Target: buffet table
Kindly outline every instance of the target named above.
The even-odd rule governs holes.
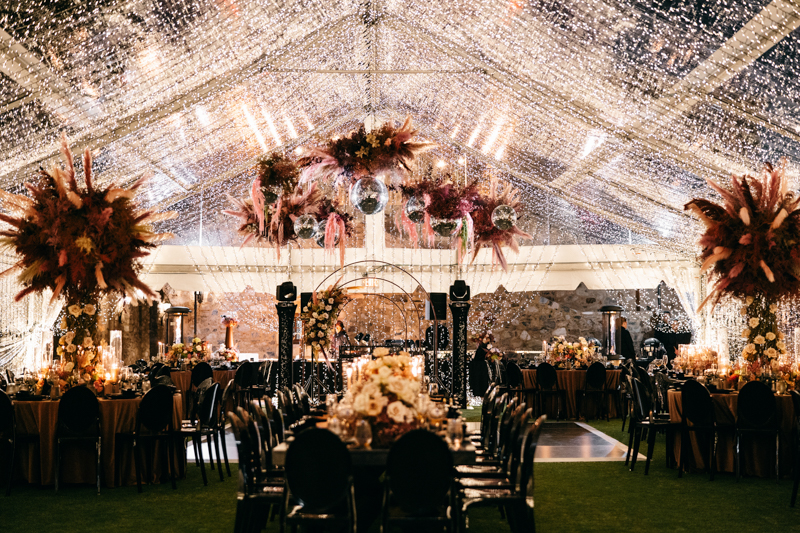
[[[31,435],[34,443],[23,439],[18,442],[17,451],[19,455],[18,466],[22,476],[28,483],[42,485],[53,485],[55,478],[55,434],[57,425],[59,401],[14,401],[18,434]],[[106,487],[114,487],[124,485],[135,485],[136,481],[132,444],[130,440],[116,439],[116,433],[131,433],[135,428],[137,411],[141,398],[128,399],[99,399],[101,431],[101,479]],[[94,484],[96,480],[95,453],[93,444],[69,444],[63,448],[60,479],[62,483],[83,483]],[[176,429],[180,429],[183,400],[181,394],[174,394],[173,399],[173,424]],[[175,463],[179,477],[184,475],[184,448],[181,442],[176,441],[176,452]],[[145,481],[158,482],[161,473],[167,474],[166,465],[160,464],[160,454],[156,453],[153,478]],[[151,459],[145,456],[145,464],[151,464]]]
[[[191,371],[184,371],[174,370],[169,373],[173,383],[181,394],[183,401],[183,408],[182,415],[184,419],[188,419],[189,415],[188,411],[190,404],[187,394],[192,389],[191,378]],[[234,379],[236,370],[213,370],[213,381],[220,384],[220,395],[224,390],[230,380]],[[233,410],[233,403],[231,399],[231,405],[223,406],[226,411]]]
[[[738,399],[738,395],[735,391],[727,394],[711,394],[718,424],[729,427],[720,431],[717,446],[717,460],[716,469],[720,472],[735,472],[735,428]],[[748,436],[744,444],[741,465],[743,475],[752,475],[762,477],[774,477],[774,438],[764,435],[754,437]],[[791,395],[776,395],[776,399],[781,431],[780,440],[779,469],[785,475],[790,471],[792,463],[792,449],[794,440],[793,429],[795,422],[794,412]],[[688,469],[705,469],[703,456],[695,434],[690,433],[692,452],[687,458],[686,464]],[[682,395],[680,391],[670,390],[668,394],[670,421],[679,423],[682,419]],[[679,463],[681,443],[679,430],[675,437],[675,458]],[[702,450],[708,449],[705,445]]]
[[[559,389],[566,391],[566,404],[563,408],[562,415],[569,419],[577,418],[577,412],[576,391],[583,389],[585,385],[586,370],[557,370],[557,381]],[[609,369],[606,372],[606,390],[615,391],[619,385],[621,371]],[[535,369],[523,369],[523,386],[528,389],[537,387]],[[617,403],[613,394],[609,394],[607,408],[610,417],[617,417]],[[546,414],[554,420],[557,414],[557,407],[555,397],[545,406]],[[526,402],[529,407],[534,407],[534,393],[526,393]],[[590,404],[593,400],[589,397],[586,404]],[[590,408],[594,413],[594,405]]]

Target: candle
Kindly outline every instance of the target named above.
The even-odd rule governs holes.
[[[112,369],[111,376],[111,380],[112,382],[116,382],[117,380],[117,369],[118,371],[117,365],[115,362],[112,366],[111,371]]]

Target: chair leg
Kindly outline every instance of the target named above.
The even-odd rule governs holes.
[[[623,431],[624,433],[626,421],[628,416],[628,405],[627,398],[625,398],[621,400],[622,407],[621,408],[622,416],[622,427],[621,431]]]
[[[687,454],[688,450],[687,449],[689,441],[687,433],[689,432],[685,428],[681,428],[681,445],[679,459],[678,477],[681,478],[684,472],[685,466],[685,461]]]
[[[227,473],[229,478],[232,476],[231,472],[228,459],[226,440],[225,427],[223,423],[220,430],[220,437],[222,441],[222,450]]]
[[[204,486],[208,485],[207,475],[206,474],[205,465],[202,454],[202,443],[198,442],[197,448],[199,453],[198,454],[200,465]],[[192,435],[193,441],[197,440],[198,441],[202,438],[198,432]]]
[[[9,460],[9,469],[8,467],[9,474],[6,492],[6,496],[10,495],[13,478],[14,470],[14,464],[16,444],[16,438],[11,443],[11,452]]]
[[[61,450],[60,440],[56,439],[55,467],[55,474],[54,478],[55,488],[55,492],[57,493],[59,489],[60,458]]]
[[[98,436],[98,439],[96,443],[96,472],[97,494],[100,495],[101,470],[101,441],[102,437]]]
[[[709,455],[710,457],[710,481],[714,480],[716,469],[716,453],[718,442],[718,433],[715,431],[713,431],[711,437],[711,447]]]
[[[134,439],[133,446],[133,451],[137,484],[137,489],[138,493],[142,493],[141,472],[141,450],[136,439]]]
[[[737,431],[735,439],[735,448],[734,452],[735,454],[735,473],[736,481],[738,482],[740,478],[741,472],[741,467],[740,463],[741,459],[740,450],[740,444],[741,436],[739,432]]]
[[[776,479],[776,483],[778,483],[780,478],[779,473],[779,452],[780,436],[779,431],[776,431],[775,446],[776,453],[775,454],[775,463]]]
[[[630,458],[633,445],[634,433],[634,428],[633,421],[632,419],[629,425],[629,440],[628,447],[626,455],[625,465],[628,466]]]
[[[198,457],[200,455],[198,451],[198,445],[197,441],[193,438],[192,439],[192,444],[195,456],[195,463],[196,467],[199,467],[200,465]]]
[[[220,454],[219,444],[218,437],[218,431],[213,429],[213,436],[217,462],[217,469],[219,473],[220,481],[224,481],[224,475],[222,469]]]
[[[642,438],[642,434],[643,428],[637,425],[634,431],[634,444],[633,455],[630,466],[630,471],[634,471],[637,459]]]
[[[645,475],[649,475],[649,467],[653,456],[654,450],[657,431],[652,426],[648,431],[648,447],[646,459]]]
[[[212,444],[212,440],[210,435],[207,435],[207,442],[209,455],[209,459],[210,469],[214,471],[214,466]]]

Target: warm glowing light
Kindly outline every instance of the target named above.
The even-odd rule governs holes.
[[[439,168],[443,168],[448,165],[447,164],[444,160],[439,160],[438,162],[437,160],[436,167]]]
[[[267,123],[268,128],[276,143],[279,147],[282,143],[282,141],[271,117],[261,106],[260,109],[261,113]]]
[[[267,152],[268,148],[264,138],[260,131],[256,122],[245,103],[241,103],[241,109],[249,126],[250,127],[258,142],[262,146],[263,151]]]
[[[197,118],[199,123],[204,126],[210,126],[210,117],[208,112],[203,105],[198,105],[195,109],[195,114]]]
[[[288,115],[285,119],[285,123],[289,132],[289,134],[292,139],[296,139],[298,136],[297,132]]]

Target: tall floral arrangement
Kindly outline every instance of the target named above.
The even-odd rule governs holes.
[[[396,171],[409,172],[413,169],[414,160],[417,155],[436,147],[434,143],[414,139],[418,132],[412,125],[410,115],[399,128],[392,124],[386,123],[376,130],[368,132],[363,124],[356,130],[344,136],[331,139],[322,147],[312,148],[307,156],[300,160],[300,165],[305,167],[303,180],[317,179],[332,180],[337,184],[352,183],[360,178],[384,172],[392,173]]]
[[[420,390],[420,381],[412,373],[412,360],[408,353],[400,351],[399,355],[378,357],[367,364],[363,372],[363,379],[346,392],[346,399],[352,402],[353,408],[358,417],[368,420],[373,429],[374,442],[380,446],[389,444],[405,433],[418,427],[425,418],[416,408]]]
[[[789,184],[784,174],[786,161],[782,159],[778,168],[766,163],[760,176],[732,176],[730,188],[725,188],[708,179],[709,185],[723,197],[720,205],[704,199],[692,199],[684,208],[696,214],[705,225],[705,230],[699,241],[701,248],[702,271],[710,270],[713,288],[700,307],[710,302],[714,305],[725,295],[746,301],[742,311],[749,326],[743,333],[748,342],[742,354],[747,365],[772,369],[772,363],[785,349],[775,315],[780,299],[800,295],[800,200],[788,190]]]
[[[334,333],[334,325],[342,308],[349,300],[345,289],[339,286],[338,281],[326,289],[312,294],[312,300],[301,311],[301,319],[305,323],[304,334],[305,343],[318,353],[322,353],[326,361],[330,360],[328,354],[331,344],[331,339]]]
[[[83,187],[78,182],[74,158],[64,135],[60,144],[65,166],[54,165],[50,170],[42,170],[36,183],[26,184],[30,197],[0,191],[0,199],[9,214],[0,214],[0,220],[10,225],[11,229],[0,231],[0,246],[13,250],[20,259],[0,276],[18,272],[18,280],[23,288],[14,298],[18,301],[30,294],[52,290],[52,302],[62,298],[67,309],[61,327],[68,331],[61,346],[65,365],[82,376],[90,376],[99,363],[95,340],[98,303],[101,296],[114,294],[155,298],[155,294],[138,276],[141,267],[140,260],[161,242],[172,237],[171,233],[155,233],[153,224],[176,217],[176,212],[157,213],[139,207],[133,198],[147,182],[146,178],[139,179],[129,188],[120,187],[113,183],[104,187],[96,186],[92,168],[92,156],[88,149],[84,151],[82,161]]]
[[[569,365],[580,366],[587,366],[591,364],[595,355],[596,348],[593,344],[588,342],[584,337],[579,337],[578,342],[570,342],[566,340],[564,336],[555,336],[548,345],[549,351],[548,358],[556,367],[561,368]]]

